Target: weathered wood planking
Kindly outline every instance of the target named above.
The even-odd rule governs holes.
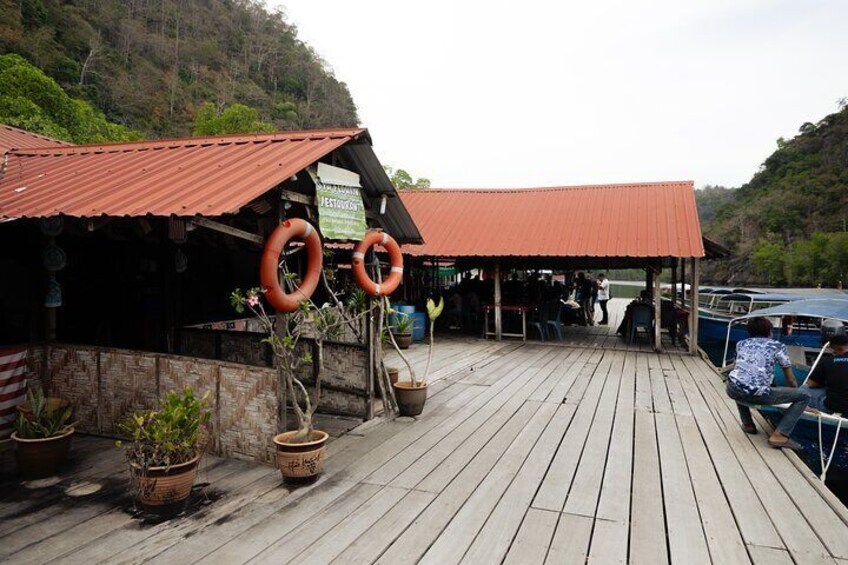
[[[67,502],[91,484],[123,477],[125,462],[108,441],[81,437],[76,450],[77,463],[53,490],[33,488],[33,497],[0,498],[0,521],[0,555],[15,563],[195,563],[290,562],[305,563],[631,563],[833,563],[848,558],[848,512],[793,455],[766,447],[764,434],[749,437],[740,430],[734,404],[724,395],[722,381],[703,360],[674,353],[656,355],[645,343],[628,351],[607,327],[573,328],[581,346],[539,345],[466,339],[446,340],[436,350],[436,372],[425,411],[418,419],[378,420],[361,426],[330,444],[325,474],[316,484],[289,491],[272,468],[211,458],[203,476],[222,497],[197,514],[151,526],[139,526],[118,504],[114,487]],[[428,349],[415,346],[408,355],[422,371]],[[26,488],[7,477],[0,487]]]

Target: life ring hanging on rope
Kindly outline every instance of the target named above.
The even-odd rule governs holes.
[[[302,219],[294,218],[285,221],[276,228],[267,240],[262,255],[260,267],[260,284],[267,300],[278,312],[294,312],[305,301],[309,299],[319,284],[322,270],[323,257],[321,240],[316,229],[308,222]],[[291,293],[286,293],[280,285],[278,273],[280,256],[288,242],[293,238],[303,239],[307,254],[307,268],[301,284]]]
[[[389,234],[379,231],[369,231],[361,241],[356,244],[353,254],[353,274],[358,285],[367,293],[372,296],[387,296],[393,293],[402,282],[403,270],[403,260],[399,245]],[[391,268],[389,276],[379,284],[371,280],[366,271],[365,262],[365,254],[371,246],[380,244],[388,252]]]

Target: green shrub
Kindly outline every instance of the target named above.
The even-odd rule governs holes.
[[[158,410],[141,411],[132,416],[119,426],[119,430],[130,438],[131,442],[126,446],[126,454],[130,462],[138,465],[144,469],[155,467],[167,467],[190,461],[202,451],[206,438],[206,427],[210,419],[206,399],[209,393],[199,400],[190,388],[186,388],[182,395],[170,391]]]

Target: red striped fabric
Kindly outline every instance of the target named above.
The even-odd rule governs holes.
[[[26,373],[27,349],[23,347],[0,348],[0,441],[8,439],[13,430],[14,421],[17,415],[16,407],[25,400],[26,390]]]

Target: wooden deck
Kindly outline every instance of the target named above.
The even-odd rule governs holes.
[[[283,487],[275,469],[207,457],[202,477],[207,499],[195,495],[188,515],[162,523],[144,523],[129,512],[123,456],[104,439],[82,438],[76,443],[73,465],[61,480],[22,485],[9,478],[0,485],[0,560],[15,563],[258,563],[507,563],[511,564],[550,563],[848,563],[848,512],[794,455],[767,447],[764,434],[748,437],[739,427],[734,405],[724,396],[721,381],[704,360],[679,354],[452,339],[437,349],[434,380],[424,414],[419,419],[373,420],[330,443],[326,472],[316,484],[291,491]],[[422,369],[426,348],[410,349],[410,356]]]

